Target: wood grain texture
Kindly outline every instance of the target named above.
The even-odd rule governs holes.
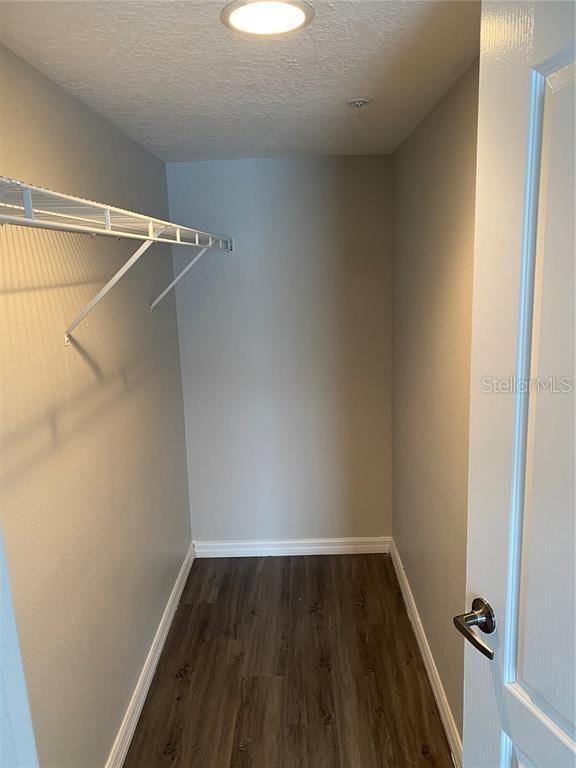
[[[195,561],[125,763],[125,768],[410,768],[452,768],[450,753],[389,555],[349,555],[264,558],[229,558]]]

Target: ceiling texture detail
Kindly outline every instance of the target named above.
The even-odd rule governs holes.
[[[219,16],[226,1],[201,0],[51,2],[19,0],[0,3],[0,41],[160,158],[168,161],[285,155],[380,154],[393,152],[479,53],[479,4],[472,2],[436,2],[432,0],[312,0],[316,15],[309,26],[291,35],[263,39],[241,36],[223,25]],[[372,99],[359,118],[348,103],[356,97]]]

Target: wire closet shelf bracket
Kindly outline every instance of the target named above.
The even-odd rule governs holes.
[[[151,312],[208,250],[234,251],[234,240],[163,220],[107,205],[64,194],[9,178],[0,176],[0,223],[54,230],[142,241],[135,252],[73,320],[65,330],[64,338],[66,346],[70,344],[70,334],[155,242],[195,248],[197,252],[189,263],[172,281],[151,304]]]

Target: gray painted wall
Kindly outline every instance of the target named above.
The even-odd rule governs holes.
[[[198,540],[237,540],[390,535],[391,531],[391,276],[391,159],[386,157],[239,160],[167,165],[171,217],[236,238],[236,253],[210,256],[199,263],[179,286],[177,294],[193,537]],[[178,254],[176,266],[182,267],[186,259]]]
[[[399,149],[394,158],[395,183],[394,376],[393,401],[394,535],[451,708],[461,730],[463,690],[463,642],[452,626],[452,616],[465,610],[465,592],[471,313],[474,222],[478,73],[476,64],[468,70]]]
[[[127,243],[7,227],[0,229],[2,260],[0,307],[2,372],[1,515],[41,764],[57,768],[101,766],[108,754],[190,538],[189,489],[194,537],[201,540],[371,536],[392,534],[392,240],[396,237],[394,292],[394,532],[453,711],[461,721],[462,643],[451,626],[451,615],[464,609],[467,428],[477,78],[473,67],[402,146],[395,158],[377,157],[242,160],[168,165],[171,217],[236,238],[235,254],[211,254],[198,264],[177,290],[185,408],[182,401],[174,298],[168,298],[151,317],[148,303],[171,278],[171,254],[158,245],[75,333],[79,345],[66,349],[62,342],[62,329],[134,248]],[[0,173],[157,215],[167,215],[164,165],[10,53],[1,50]],[[178,268],[191,256],[176,254]]]
[[[171,253],[166,246],[156,246],[76,330],[77,346],[64,347],[62,330],[136,247],[134,243],[6,226],[1,228],[0,347],[1,368],[0,502],[7,557],[41,766],[48,768],[101,768],[106,760],[190,540],[183,413],[174,300],[168,300],[159,315],[151,317],[148,302],[172,277]],[[5,49],[0,49],[0,173],[58,190],[159,215],[167,214],[165,166],[83,105]]]

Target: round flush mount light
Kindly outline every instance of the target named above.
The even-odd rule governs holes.
[[[236,0],[224,8],[221,15],[223,22],[232,29],[243,33],[262,36],[280,35],[295,31],[305,26],[312,20],[314,13],[313,8],[307,3],[302,0]]]

